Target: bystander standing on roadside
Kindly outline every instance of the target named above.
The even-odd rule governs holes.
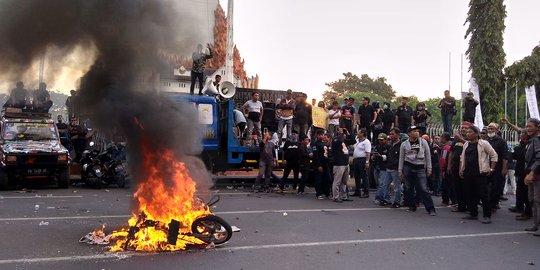
[[[394,198],[392,202],[391,208],[399,208],[401,204],[402,183],[400,179],[398,169],[399,165],[399,161],[401,142],[400,136],[401,132],[398,128],[392,128],[389,133],[390,143],[389,141],[390,148],[388,153],[387,170],[388,175],[389,179],[389,185],[393,182],[394,190]]]
[[[313,156],[313,165],[315,172],[315,183],[316,197],[321,200],[324,199],[324,196],[329,197],[330,195],[331,178],[329,166],[328,152],[328,148],[324,140],[325,135],[323,130],[319,130],[316,135],[318,140],[314,143]]]
[[[519,145],[514,148],[514,152],[512,153],[512,157],[516,162],[515,168],[516,188],[516,201],[515,205],[508,210],[514,213],[520,213],[515,219],[520,221],[529,220],[532,216],[532,211],[531,204],[528,198],[528,188],[524,181],[526,175],[525,170],[526,161],[525,160],[526,148],[529,140],[529,136],[526,132],[522,132]]]
[[[346,192],[346,188],[349,178],[349,156],[348,149],[344,141],[345,139],[345,135],[341,127],[332,141],[333,170],[333,180],[332,189],[333,201],[339,203],[345,201],[350,201]]]
[[[492,211],[496,211],[496,209],[499,209],[499,200],[508,200],[503,197],[503,191],[506,177],[507,173],[508,163],[507,157],[508,153],[508,147],[506,141],[500,137],[497,133],[499,132],[499,126],[495,123],[490,123],[487,128],[488,141],[495,150],[498,156],[498,160],[497,165],[493,173],[490,177],[491,187],[491,195],[490,193],[491,207]]]
[[[372,146],[370,141],[367,138],[366,129],[360,129],[357,136],[357,141],[354,145],[353,158],[353,166],[355,182],[355,193],[351,196],[357,196],[361,198],[369,198],[369,181],[367,172],[369,168],[371,151]]]
[[[524,181],[528,186],[528,191],[529,199],[532,203],[533,221],[532,227],[527,228],[524,230],[534,232],[533,236],[540,236],[539,227],[540,229],[540,137],[539,139],[540,131],[540,120],[531,117],[528,121],[525,128],[529,138],[527,146],[525,158],[526,162],[526,175]]]
[[[447,173],[451,178],[451,188],[455,195],[454,201],[450,196],[451,204],[453,205],[457,204],[457,208],[452,210],[454,212],[466,212],[467,210],[466,191],[464,185],[464,180],[460,178],[459,172],[460,162],[460,158],[462,154],[463,146],[466,141],[468,129],[472,124],[472,123],[466,121],[462,123],[459,133],[454,135],[454,141],[452,142],[451,151],[448,160]]]
[[[374,169],[374,176],[377,181],[377,189],[375,197],[375,204],[382,206],[386,206],[391,204],[389,190],[390,192],[390,178],[387,171],[388,156],[390,151],[391,146],[387,143],[387,135],[384,133],[380,133],[377,138],[376,146],[374,146],[375,150],[372,156],[373,163]]]
[[[463,219],[475,220],[478,219],[478,205],[481,201],[483,210],[483,218],[482,223],[487,224],[491,223],[491,207],[489,189],[489,177],[492,177],[498,160],[498,155],[490,143],[479,138],[479,129],[474,126],[469,126],[467,133],[467,137],[468,141],[463,145],[463,153],[460,159],[460,170],[459,175],[464,181],[467,192],[467,208],[470,214]]]
[[[448,171],[448,167],[451,150],[451,138],[449,133],[443,132],[440,137],[441,148],[439,156],[439,162],[441,174],[441,179],[440,192],[442,199],[443,206],[448,206],[450,203],[450,199],[455,200],[454,188],[452,188],[451,177],[447,172]]]
[[[405,200],[408,206],[408,211],[412,212],[416,212],[416,201],[413,195],[414,190],[430,216],[435,216],[436,213],[431,196],[427,191],[427,176],[430,176],[432,172],[432,168],[430,150],[427,141],[420,137],[419,128],[415,126],[411,126],[408,130],[409,139],[402,143],[400,148],[399,169],[400,177],[406,181],[407,188]]]

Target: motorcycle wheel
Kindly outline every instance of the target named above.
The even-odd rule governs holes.
[[[191,227],[192,231],[195,235],[201,235],[203,236],[198,238],[206,242],[213,242],[217,246],[225,243],[231,238],[232,234],[232,228],[226,221],[219,217],[214,215],[209,215],[204,217],[199,218],[194,221]]]
[[[102,184],[101,179],[95,176],[90,177],[86,176],[85,179],[85,184],[90,187],[93,188],[97,189],[101,189],[102,188]]]
[[[122,175],[117,175],[116,177],[116,181],[119,188],[125,188],[126,186],[126,176],[121,174]]]

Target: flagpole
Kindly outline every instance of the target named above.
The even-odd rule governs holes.
[[[517,84],[517,80],[516,79],[515,86],[515,124],[518,125],[518,96]]]
[[[504,111],[505,119],[508,119],[507,110],[507,90],[508,84],[507,86],[507,81],[505,81],[505,104]]]

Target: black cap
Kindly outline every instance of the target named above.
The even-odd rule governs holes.
[[[412,125],[414,126],[410,126],[407,131],[408,132],[410,132],[414,130],[418,130],[419,128],[419,127]]]
[[[304,134],[303,133],[300,137],[300,141],[302,141],[306,139],[307,137],[308,139],[308,136]]]

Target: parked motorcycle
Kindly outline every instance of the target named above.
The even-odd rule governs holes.
[[[127,174],[126,170],[120,158],[121,153],[116,144],[109,144],[103,153],[99,154],[98,158],[100,161],[102,173],[102,178],[101,176],[102,183],[108,185],[112,184],[116,184],[118,187],[123,188],[126,186],[127,182],[126,183]]]
[[[103,175],[101,167],[101,162],[99,158],[99,154],[100,154],[99,150],[95,149],[92,149],[83,151],[82,157],[80,161],[81,171],[81,180],[87,185],[94,188],[102,188],[102,177]],[[89,145],[93,146],[93,142]]]

